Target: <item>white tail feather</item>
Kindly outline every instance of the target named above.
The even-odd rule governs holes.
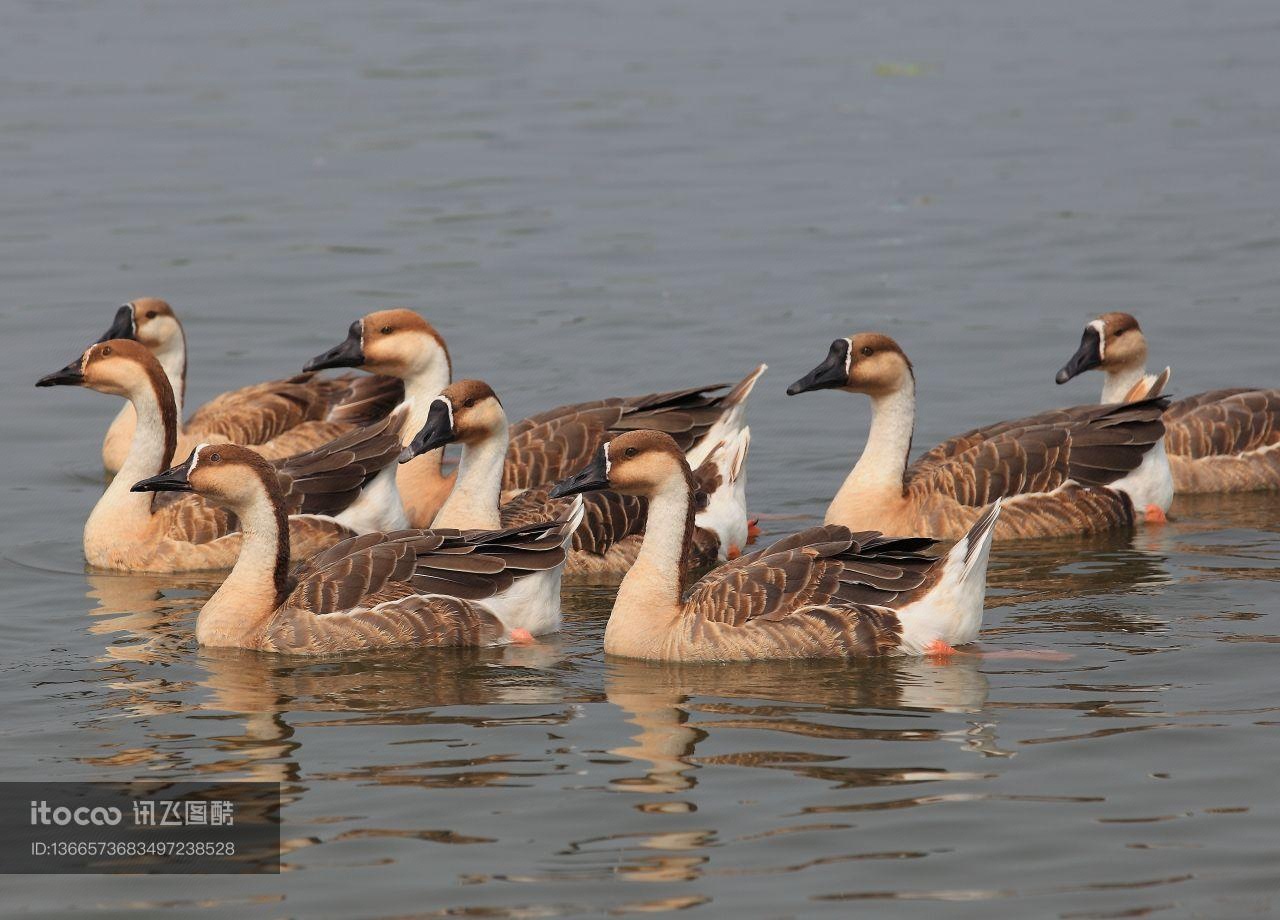
[[[996,501],[978,519],[963,538],[954,545],[941,562],[942,574],[937,584],[923,597],[899,610],[898,615],[903,627],[901,650],[903,654],[923,654],[936,640],[951,645],[962,645],[974,641],[981,627],[985,598],[987,568],[995,524],[1000,514],[1000,501]]]

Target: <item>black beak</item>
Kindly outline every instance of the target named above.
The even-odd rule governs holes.
[[[1102,361],[1101,342],[1097,329],[1092,326],[1087,326],[1084,331],[1080,345],[1077,350],[1068,361],[1057,373],[1055,379],[1057,384],[1063,384],[1084,371],[1099,367]]]
[[[787,394],[794,395],[815,390],[845,387],[848,382],[849,341],[845,339],[836,339],[832,344],[825,360],[807,374],[788,387]]]
[[[95,344],[115,339],[135,339],[134,316],[132,304],[125,304],[118,309],[111,325],[105,333],[96,340]]]
[[[61,385],[82,386],[84,381],[82,371],[82,358],[78,358],[59,371],[44,376],[36,382],[36,387],[48,387]]]
[[[432,402],[424,425],[408,446],[403,449],[399,455],[399,463],[406,463],[420,455],[444,446],[456,440],[456,431],[453,424],[451,407],[440,397]]]
[[[328,351],[308,361],[304,367],[304,371],[310,372],[324,369],[362,366],[365,360],[362,348],[362,321],[356,320],[350,327],[347,338],[341,343]]]
[[[602,490],[610,487],[608,475],[608,463],[606,455],[606,446],[601,445],[589,466],[577,474],[560,481],[552,489],[548,496],[552,498],[560,498],[577,494]]]
[[[195,451],[181,465],[173,467],[157,475],[137,482],[131,488],[130,492],[190,492],[194,491],[189,479],[189,471]]]

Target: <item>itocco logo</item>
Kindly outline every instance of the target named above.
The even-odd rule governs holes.
[[[49,826],[106,826],[119,825],[124,818],[120,809],[113,807],[91,807],[83,806],[72,809],[64,806],[50,807],[46,801],[31,802],[31,824]]]

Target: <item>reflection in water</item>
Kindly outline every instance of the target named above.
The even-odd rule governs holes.
[[[938,741],[948,736],[937,728],[905,728],[842,724],[846,715],[862,722],[874,720],[878,711],[893,713],[927,712],[976,713],[986,706],[988,683],[976,656],[962,656],[945,665],[922,659],[892,659],[848,665],[836,662],[763,662],[735,665],[689,665],[609,659],[606,677],[606,695],[639,729],[631,744],[611,752],[649,764],[643,776],[616,779],[613,786],[623,792],[672,793],[694,788],[698,765],[717,764],[786,769],[801,775],[858,785],[913,781],[901,770],[842,771],[814,764],[844,758],[800,752],[751,751],[705,758],[695,758],[695,747],[712,732],[749,729],[801,738],[847,741]],[[1002,755],[995,745],[994,723],[974,723],[955,739],[971,750]],[[668,802],[651,807],[669,811],[692,807]],[[713,719],[696,719],[701,715],[721,716]]]
[[[989,577],[988,607],[1002,607],[1088,596],[1121,594],[1169,584],[1172,580],[1165,555],[1141,542],[1149,537],[1149,531],[1122,531],[1077,538],[1023,541],[1001,544],[992,553]]]

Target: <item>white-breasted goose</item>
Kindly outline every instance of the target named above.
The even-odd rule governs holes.
[[[1280,489],[1280,389],[1232,388],[1209,391],[1172,401],[1163,416],[1166,429],[1165,445],[1176,491],[1186,493],[1240,492]],[[1171,374],[1168,366],[1158,376],[1146,373],[1148,346],[1137,320],[1129,313],[1113,312],[1102,315],[1085,326],[1079,348],[1055,378],[1060,385],[1087,370],[1100,368],[1105,374],[1101,401],[1110,405],[1162,394]]]
[[[854,528],[920,534],[939,539],[960,539],[992,502],[1003,498],[1003,511],[994,532],[996,541],[1099,532],[1129,525],[1144,514],[1159,521],[1172,500],[1172,485],[1162,448],[1164,429],[1160,418],[1167,400],[1151,399],[1120,407],[1081,406],[975,429],[936,446],[908,466],[915,416],[915,380],[912,365],[896,341],[883,334],[863,333],[833,341],[825,361],[787,389],[790,395],[821,389],[838,389],[870,395],[873,414],[865,449],[827,509],[825,521]]]
[[[639,431],[622,434],[602,445],[590,467],[557,485],[551,495],[559,497],[606,488],[648,499],[647,523],[640,553],[621,584],[605,633],[605,652],[629,657],[678,661],[722,661],[782,658],[853,657],[936,652],[973,641],[981,625],[988,554],[999,503],[986,510],[944,559],[924,554],[934,541],[916,537],[894,538],[872,531],[854,532],[839,524],[812,528],[718,567],[691,586],[686,586],[687,559],[692,550],[695,487],[685,455],[670,437],[660,432]]]
[[[250,445],[268,459],[283,458],[320,445],[355,428],[383,419],[403,399],[403,385],[392,378],[351,374],[329,379],[313,373],[305,373],[252,385],[223,393],[196,409],[179,430],[178,452],[183,456],[198,442],[214,439]],[[167,301],[145,296],[120,306],[110,327],[98,340],[132,339],[146,346],[158,359],[174,391],[180,421],[183,415],[186,391],[187,343],[184,328]],[[113,421],[103,441],[103,464],[109,473],[118,471],[130,447],[135,418],[132,406],[126,403]]]
[[[456,442],[463,446],[455,484],[431,526],[467,530],[487,530],[533,523],[562,513],[565,502],[549,498],[550,485],[530,487],[502,503],[503,470],[509,451],[509,425],[500,400],[489,385],[476,379],[451,383],[432,401],[425,424],[401,454],[401,463]],[[598,491],[586,497],[584,521],[575,533],[565,570],[570,574],[621,574],[631,566],[640,548],[646,507],[643,498]],[[700,505],[689,564],[697,569],[742,552],[742,544],[730,545],[735,534],[725,535],[715,529],[719,521],[746,522],[741,482],[750,432],[743,428],[733,446],[721,445],[695,474]]]
[[[133,483],[169,467],[178,438],[176,406],[169,381],[155,357],[141,344],[131,340],[110,340],[93,345],[66,367],[41,379],[36,386],[73,385],[127,398],[136,412],[130,447],[120,471],[92,510],[84,528],[84,553],[93,567],[111,570],[165,572],[228,568],[236,559],[242,523],[223,510],[190,496],[174,501],[130,492]],[[278,462],[272,468],[289,517],[289,533],[299,553],[313,553],[345,537],[377,527],[403,526],[403,515],[394,488],[394,462],[399,446],[395,431],[399,416],[348,432],[328,444]],[[386,480],[391,491],[378,487]]]
[[[195,637],[202,644],[302,655],[316,655],[390,648],[491,645],[525,637],[528,621],[544,632],[560,623],[559,577],[567,543],[581,516],[581,504],[571,505],[560,519],[506,531],[463,534],[457,531],[404,531],[356,536],[309,557],[292,569],[288,517],[273,469],[251,449],[231,445],[202,445],[181,465],[135,483],[134,492],[192,491],[225,508],[244,523],[244,537],[231,573],[198,614]]]
[[[699,467],[719,443],[733,444],[745,424],[746,399],[766,366],[762,364],[736,385],[718,384],[640,396],[611,398],[557,407],[514,424],[510,429],[510,444],[503,472],[503,492],[509,496],[515,491],[550,484],[580,468],[611,433],[647,427],[668,432],[687,453],[692,467]],[[306,370],[353,367],[403,379],[410,413],[401,438],[405,447],[422,428],[433,400],[452,380],[450,353],[441,334],[416,312],[404,308],[372,312],[352,323],[345,341],[308,362]],[[401,466],[398,481],[410,522],[415,526],[428,526],[444,503],[454,483],[454,473],[444,473],[442,449],[424,454]],[[744,517],[736,543],[746,543],[748,526]]]

